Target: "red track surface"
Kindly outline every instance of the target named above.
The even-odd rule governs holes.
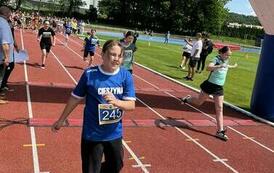
[[[232,172],[255,173],[272,173],[274,169],[274,131],[272,127],[255,121],[225,106],[224,114],[230,140],[226,142],[220,141],[214,137],[216,129],[214,118],[214,106],[211,100],[201,107],[195,109],[189,105],[181,105],[177,98],[195,92],[140,67],[134,66],[134,76],[137,95],[136,110],[126,113],[124,119],[124,134],[125,164],[122,173],[131,173],[147,172],[156,173],[181,173],[188,172],[219,173]],[[77,107],[70,117],[73,127],[66,127],[56,134],[51,132],[49,125],[58,118],[75,83],[79,78],[87,64],[81,60],[82,53],[81,48],[82,43],[77,37],[72,37],[67,48],[60,43],[65,39],[59,34],[57,44],[53,49],[47,61],[46,69],[42,71],[37,64],[41,62],[39,45],[36,40],[36,35],[31,32],[24,32],[22,39],[17,31],[16,35],[18,43],[22,42],[30,55],[30,59],[26,65],[28,83],[25,79],[24,64],[17,65],[11,77],[10,85],[16,91],[7,93],[9,104],[0,106],[0,117],[11,120],[19,117],[27,119],[33,116],[31,123],[34,127],[29,127],[22,125],[15,125],[4,128],[0,131],[0,172],[7,173],[37,173],[41,172],[60,173],[81,173],[80,146],[81,123],[83,104]],[[95,57],[97,63],[101,63],[98,53]],[[27,83],[29,87],[29,105],[27,97]],[[35,143],[39,145],[25,145]]]

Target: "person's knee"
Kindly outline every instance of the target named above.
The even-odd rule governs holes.
[[[223,105],[215,105],[216,112],[222,112],[223,110]]]

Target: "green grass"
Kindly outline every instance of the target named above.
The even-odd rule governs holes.
[[[200,84],[209,76],[207,70],[200,74],[195,74],[194,81],[186,81],[181,78],[187,75],[187,72],[182,70],[178,68],[180,64],[181,60],[181,46],[169,44],[165,46],[163,43],[159,43],[151,42],[150,46],[148,46],[148,42],[144,41],[137,41],[137,45],[138,49],[135,55],[135,61],[143,65],[161,73],[174,79],[198,89]],[[249,110],[250,108],[250,100],[253,89],[253,86],[256,74],[258,61],[259,59],[259,54],[253,53],[249,53],[233,52],[232,56],[230,60],[230,64],[238,63],[238,67],[234,69],[229,69],[229,70],[225,86],[224,85],[225,95],[225,100],[239,107]],[[207,64],[213,57],[217,55],[216,49],[207,57]],[[112,39],[117,39],[117,38],[101,36],[99,34],[98,38],[105,40]]]

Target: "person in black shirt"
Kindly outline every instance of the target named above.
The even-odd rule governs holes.
[[[49,27],[50,22],[46,20],[44,21],[44,25],[43,27],[39,29],[38,36],[37,40],[40,42],[40,47],[42,51],[42,56],[41,54],[42,62],[41,68],[44,69],[45,69],[45,62],[48,55],[50,51],[52,45],[55,46],[55,33],[52,28]],[[53,44],[52,42],[53,39]]]

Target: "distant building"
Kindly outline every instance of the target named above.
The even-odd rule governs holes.
[[[98,9],[98,5],[100,0],[81,0],[87,4],[81,8],[88,9],[89,9],[91,5]],[[55,3],[59,1],[60,0],[30,0],[33,1],[38,2],[51,3]],[[14,1],[15,3],[15,0],[11,0]]]
[[[90,8],[90,4],[91,5],[98,9],[98,5],[100,0],[84,0],[82,1],[86,3],[86,5],[82,8],[89,9]]]
[[[228,27],[235,28],[245,27],[250,28],[263,29],[263,27],[258,25],[250,25],[244,24],[234,23],[230,23],[226,26]]]

